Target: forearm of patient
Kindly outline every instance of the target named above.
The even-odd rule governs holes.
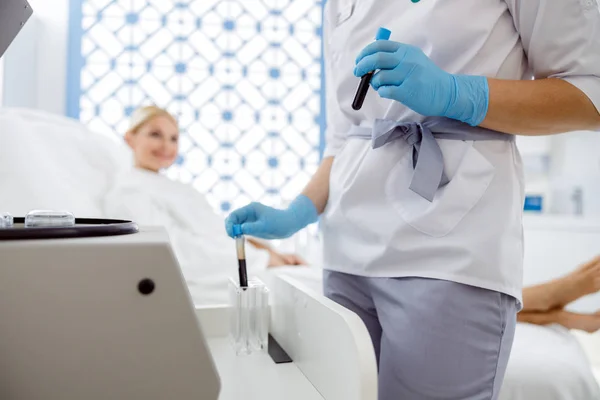
[[[248,237],[247,240],[251,245],[260,250],[266,250],[269,254],[269,260],[268,267],[289,266],[293,266],[308,265],[308,263],[301,257],[299,255],[282,253],[273,248],[266,242],[255,238]]]

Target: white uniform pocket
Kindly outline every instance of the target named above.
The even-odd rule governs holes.
[[[473,147],[473,141],[437,140],[444,155],[445,172],[450,181],[444,186],[438,189],[432,202],[427,201],[409,188],[413,174],[412,158],[409,153],[399,161],[391,171],[386,183],[386,195],[405,222],[421,232],[434,237],[441,237],[450,233],[463,218],[479,201],[487,189],[494,176],[495,171],[493,165]]]

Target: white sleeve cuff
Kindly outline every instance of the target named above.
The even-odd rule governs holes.
[[[570,83],[585,93],[595,106],[600,114],[600,76],[586,75],[576,75],[574,76],[567,76],[560,78]]]
[[[338,155],[342,147],[343,146],[331,146],[327,145],[325,149],[323,155],[323,159],[329,157],[334,157]]]

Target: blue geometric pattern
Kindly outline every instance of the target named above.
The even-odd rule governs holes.
[[[322,122],[321,103],[321,43],[322,1],[309,0],[82,0],[81,47],[82,62],[77,110],[80,120],[96,131],[122,135],[128,127],[128,119],[134,109],[142,105],[154,104],[164,107],[178,117],[181,130],[180,158],[166,174],[175,179],[189,183],[207,196],[212,205],[224,212],[254,200],[277,206],[289,201],[302,189],[318,166]]]

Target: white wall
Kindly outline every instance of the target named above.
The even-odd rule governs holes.
[[[543,137],[518,137],[517,141],[526,170],[526,193],[531,194],[540,194],[544,196],[544,211],[556,214],[572,214],[577,210],[572,196],[576,188],[581,188],[583,197],[582,209],[585,217],[600,218],[600,162],[600,132],[579,131],[559,135]]]
[[[35,108],[37,104],[38,76],[37,47],[36,41],[38,34],[38,21],[32,17],[22,29],[6,52],[3,58],[4,62],[4,71],[5,77],[3,85],[3,105],[9,107],[30,107]]]
[[[32,18],[15,41],[5,56],[3,106],[23,106],[40,109],[64,115],[66,107],[66,79],[69,19],[69,0],[29,0],[34,12]]]
[[[556,211],[569,209],[569,202],[572,203],[571,196],[575,187],[581,187],[583,196],[583,215],[587,217],[595,217],[600,218],[600,132],[574,132],[553,138],[553,148],[552,167],[550,175],[550,183],[554,190],[553,196]]]

